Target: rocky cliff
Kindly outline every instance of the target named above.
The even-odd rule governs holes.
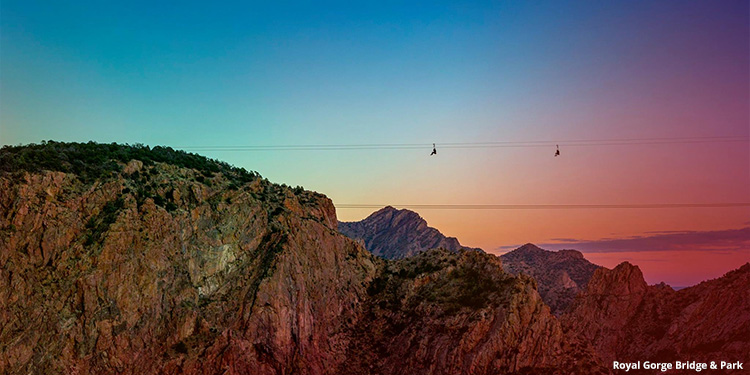
[[[405,209],[399,210],[389,206],[375,212],[360,222],[339,222],[339,231],[349,237],[363,242],[366,248],[376,255],[389,259],[402,259],[430,249],[441,248],[456,252],[462,249],[471,249],[461,245],[456,238],[446,237],[436,229],[428,226],[426,221],[415,212]],[[559,316],[569,307],[576,295],[585,288],[588,281],[599,266],[593,264],[586,260],[581,253],[575,250],[546,251],[530,243],[501,256],[505,270],[516,275],[522,273],[532,276],[537,280],[541,297],[550,307],[554,315]]]
[[[292,372],[323,374],[331,364],[343,361],[350,329],[375,269],[370,255],[357,244],[337,234],[335,211],[330,201],[322,195],[272,184],[258,176],[195,170],[145,158],[101,169],[93,180],[81,174],[44,170],[32,173],[21,170],[0,174],[0,306],[0,373],[232,373],[275,374]],[[65,158],[60,169],[80,161],[78,153],[57,150],[50,158]],[[93,144],[90,151],[97,155],[108,152]],[[14,161],[26,156],[19,150]]]
[[[42,145],[0,149],[0,314],[0,373],[249,374],[342,374],[376,372],[384,374],[414,373],[410,368],[433,374],[462,373],[600,373],[588,345],[567,337],[536,294],[532,279],[505,274],[493,256],[439,252],[416,262],[392,263],[375,258],[357,243],[338,233],[334,207],[324,195],[270,183],[256,174],[193,155],[162,147],[50,143]]]
[[[558,316],[568,309],[577,294],[585,289],[591,277],[599,266],[591,263],[583,257],[583,254],[575,250],[546,251],[532,244],[528,244],[500,256],[505,270],[513,274],[518,274],[522,273],[534,277],[539,285],[539,293],[544,301],[549,305],[553,313]]]
[[[440,249],[425,252],[394,262],[380,262],[378,275],[368,288],[369,299],[365,302],[357,332],[344,367],[351,374],[590,374],[603,374],[607,372],[590,347],[575,338],[564,336],[559,324],[537,293],[535,280],[527,276],[513,276],[503,271],[498,257],[478,252],[462,250],[458,253]]]
[[[562,350],[594,370],[600,362],[612,369],[612,362],[736,361],[750,363],[750,264],[719,278],[677,291],[666,285],[647,285],[639,268],[626,262],[611,270],[591,264],[576,250],[546,251],[529,243],[500,257],[504,270],[537,285],[540,297],[561,320],[564,332],[561,336],[552,328],[544,334],[550,339],[537,347],[544,348],[569,346]],[[509,276],[492,276],[492,267],[477,268],[470,272],[456,271],[457,260],[451,260],[451,271],[435,271],[447,268],[433,258],[434,252],[422,254],[418,251],[406,254],[397,249],[419,248],[416,235],[409,236],[409,227],[403,224],[391,225],[390,220],[408,214],[387,207],[356,225],[353,237],[366,239],[381,252],[403,257],[415,253],[419,255],[392,263],[379,272],[374,285],[381,285],[365,304],[365,314],[357,335],[368,337],[358,348],[356,357],[366,358],[368,363],[379,364],[358,373],[398,373],[399,369],[418,368],[421,372],[440,374],[445,368],[454,373],[485,373],[489,367],[501,373],[524,372],[523,363],[515,367],[496,359],[494,368],[471,354],[476,343],[481,343],[483,352],[503,353],[497,358],[507,358],[507,350],[523,353],[525,349],[488,337],[506,337],[510,334],[502,328],[504,319],[525,321],[519,315],[477,316],[471,315],[493,304],[508,306],[502,295],[484,293],[470,286],[484,285],[484,281],[474,280],[464,283],[462,277],[472,272],[507,282]],[[431,305],[436,298],[430,287],[433,283],[462,286],[473,295],[481,295],[488,305],[477,304],[473,309],[459,309],[455,303]],[[541,360],[531,372],[539,373],[566,366],[544,361],[545,355],[537,352],[533,357]],[[516,293],[514,298],[523,298],[522,306],[532,306],[540,302],[534,293]],[[541,313],[529,321],[541,322],[551,318],[548,314]],[[491,255],[482,263],[499,267],[500,263]],[[461,339],[449,336],[457,330],[470,333]],[[345,364],[351,369],[363,369],[360,363],[351,363],[351,357]],[[448,289],[448,296],[459,297],[461,289]],[[451,366],[444,363],[434,368],[430,365],[439,362],[450,357]],[[651,374],[653,370],[629,371],[629,374]],[[596,354],[592,356],[587,344],[593,345]],[[711,370],[716,373],[743,373],[718,370]],[[428,271],[411,271],[426,266]],[[441,325],[450,321],[450,330]],[[483,323],[494,328],[485,331]],[[671,373],[696,373],[690,370]],[[449,320],[434,317],[452,316]],[[579,368],[569,373],[585,371]],[[525,311],[524,316],[535,315]]]
[[[603,268],[597,270],[588,285],[587,290],[576,298],[571,311],[562,317],[563,327],[572,335],[582,337],[593,344],[605,363],[610,363],[614,360],[624,362],[649,360],[663,362],[678,361],[738,361],[750,364],[750,263],[719,278],[677,291],[664,284],[650,286],[646,284],[638,267],[625,262],[610,270]],[[715,370],[710,373],[743,373]],[[685,373],[696,373],[692,370]]]
[[[350,238],[363,241],[366,248],[374,254],[389,259],[400,259],[415,255],[426,250],[441,248],[456,252],[462,249],[472,249],[462,246],[455,237],[446,237],[436,229],[428,226],[426,221],[415,212],[404,209],[400,210],[388,206],[373,213],[366,218],[358,222],[339,222],[339,231]]]

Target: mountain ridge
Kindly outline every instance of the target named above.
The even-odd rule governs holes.
[[[427,222],[416,212],[405,209],[399,210],[389,205],[379,210],[374,212],[364,219],[356,222],[339,222],[338,228],[340,232],[350,238],[363,241],[366,248],[375,255],[390,259],[400,259],[415,255],[426,250],[441,248],[456,252],[462,249],[481,251],[480,249],[462,246],[456,238],[444,236],[440,231],[435,228],[428,226]]]
[[[560,315],[568,309],[577,294],[586,288],[586,286],[596,269],[600,267],[586,260],[583,254],[576,250],[568,250],[550,251],[542,249],[530,243],[528,243],[516,249],[500,256],[505,270],[513,274],[523,273],[534,277],[538,282],[540,294],[556,316]]]
[[[750,264],[746,264],[716,279],[705,281],[695,286],[675,290],[664,284],[648,285],[638,267],[625,261],[612,270],[590,263],[580,251],[568,249],[556,251],[549,251],[528,243],[497,258],[506,272],[533,280],[535,287],[544,302],[559,319],[568,342],[582,341],[592,344],[602,363],[644,361],[660,362],[696,360],[705,362],[721,358],[748,363],[750,350],[750,287]],[[395,241],[381,241],[387,246],[397,246],[393,251],[398,252],[404,245]],[[407,261],[417,256],[424,256],[431,252],[420,252],[416,255],[403,257],[399,262]],[[651,371],[636,370],[629,373],[646,374]],[[717,373],[732,373],[718,369]],[[676,373],[695,373],[691,370]]]
[[[680,360],[706,362],[721,360],[749,362],[750,355],[750,262],[718,278],[705,281],[697,285],[676,291],[665,284],[647,285],[639,268],[626,261],[611,270],[604,268],[597,269],[586,290],[577,296],[570,311],[560,318],[566,332],[591,342],[605,363],[615,360],[625,362],[649,359],[664,362]],[[711,370],[720,373],[735,373],[731,371]],[[677,373],[695,373],[691,370]],[[651,373],[645,370],[634,373]]]
[[[364,283],[375,275],[370,253],[335,232],[335,211],[330,199],[270,183],[258,176],[236,190],[222,172],[206,174],[164,163],[133,160],[104,175],[84,183],[76,174],[51,171],[0,174],[0,189],[7,193],[0,197],[0,262],[2,269],[0,304],[10,307],[0,312],[0,369],[8,373],[44,372],[49,373],[146,373],[219,372],[221,368],[256,368],[261,374],[275,368],[298,369],[311,373],[322,373],[345,352],[336,346],[348,339],[337,332],[352,330],[358,301],[366,294]]]
[[[381,374],[401,374],[407,371],[436,374],[606,373],[590,346],[566,335],[537,294],[534,279],[506,274],[494,256],[472,251],[436,251],[398,264],[375,257],[358,243],[338,233],[334,204],[322,194],[270,183],[258,175],[163,147],[53,143],[42,146],[0,148],[0,243],[0,306],[0,360],[0,372],[11,374],[42,373],[135,373],[349,374],[352,369],[367,373],[373,364]],[[417,337],[422,341],[409,352],[391,345],[390,337],[408,341]],[[371,361],[356,361],[355,353],[376,348]]]

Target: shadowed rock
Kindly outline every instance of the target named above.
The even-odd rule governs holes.
[[[271,183],[255,174],[197,156],[168,149],[110,145],[50,143],[42,146],[0,148],[0,364],[0,373],[143,374],[337,374],[370,373],[392,374],[601,373],[590,346],[563,335],[560,326],[537,295],[533,279],[505,274],[496,257],[473,252],[460,253],[439,251],[396,264],[375,257],[356,242],[339,233],[332,201],[320,194]]]
[[[746,264],[720,278],[704,282],[698,285],[677,291],[664,284],[650,286],[646,284],[638,267],[625,262],[610,270],[602,268],[597,270],[588,285],[587,290],[576,298],[571,311],[562,317],[563,326],[572,335],[582,337],[593,344],[606,364],[614,360],[624,362],[652,360],[661,362],[680,361],[738,361],[746,363],[750,360],[750,264]],[[728,371],[709,370],[718,373],[740,373]],[[683,373],[696,373],[691,369]]]
[[[583,257],[583,254],[575,250],[546,251],[532,244],[527,244],[517,249],[500,256],[505,270],[513,274],[518,274],[522,273],[534,277],[539,285],[539,293],[544,301],[549,305],[553,313],[558,316],[568,309],[577,294],[585,289],[590,279],[599,266],[591,263]]]

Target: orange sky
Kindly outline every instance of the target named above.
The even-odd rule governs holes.
[[[563,148],[561,157],[552,158],[552,150],[522,149],[480,150],[443,150],[433,159],[425,155],[408,155],[405,162],[393,160],[392,168],[375,175],[354,172],[346,190],[331,185],[329,189],[322,188],[336,203],[413,204],[605,204],[750,202],[750,146],[746,143],[728,144],[610,146]],[[707,208],[655,209],[539,210],[424,210],[419,213],[432,225],[470,245],[490,249],[507,244],[548,241],[553,238],[599,239],[604,237],[636,235],[646,231],[727,229],[745,226],[750,220],[750,208]],[[374,209],[339,209],[338,214],[342,221],[362,219]]]
[[[689,251],[661,251],[639,252],[605,253],[586,253],[585,257],[590,261],[596,264],[611,268],[624,261],[628,261],[633,264],[638,265],[642,271],[646,280],[650,284],[655,284],[663,281],[674,287],[692,286],[702,281],[719,277],[731,270],[738,268],[745,263],[750,262],[750,248],[746,247],[742,250],[730,252],[708,252],[699,250]]]
[[[435,157],[416,155],[409,162],[394,163],[392,169],[377,176],[360,175],[348,182],[361,188],[344,191],[333,189],[328,195],[337,203],[423,204],[608,204],[750,202],[750,148],[747,143],[729,144],[714,144],[656,146],[650,145],[563,148],[561,157],[554,158],[549,150],[524,149],[480,150],[444,150]],[[504,251],[499,247],[527,243],[556,243],[557,239],[596,240],[607,238],[622,238],[663,231],[707,231],[750,227],[750,207],[728,208],[522,210],[462,210],[416,209],[429,223],[447,235],[457,237],[464,245],[478,247],[497,254]],[[750,247],[742,251],[722,256],[699,249],[658,253],[659,261],[654,260],[654,254],[643,252],[586,255],[591,260],[609,267],[627,259],[641,266],[649,283],[665,281],[673,285],[694,284],[702,280],[718,276],[750,260]],[[341,221],[361,220],[375,209],[337,209]],[[672,259],[674,263],[664,266],[663,259]]]

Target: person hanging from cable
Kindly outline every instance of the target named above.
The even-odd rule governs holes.
[[[433,149],[430,155],[430,156],[438,154],[437,153],[435,143],[433,143]]]
[[[554,156],[556,157],[560,155],[559,145],[556,145],[557,148],[555,153]]]

